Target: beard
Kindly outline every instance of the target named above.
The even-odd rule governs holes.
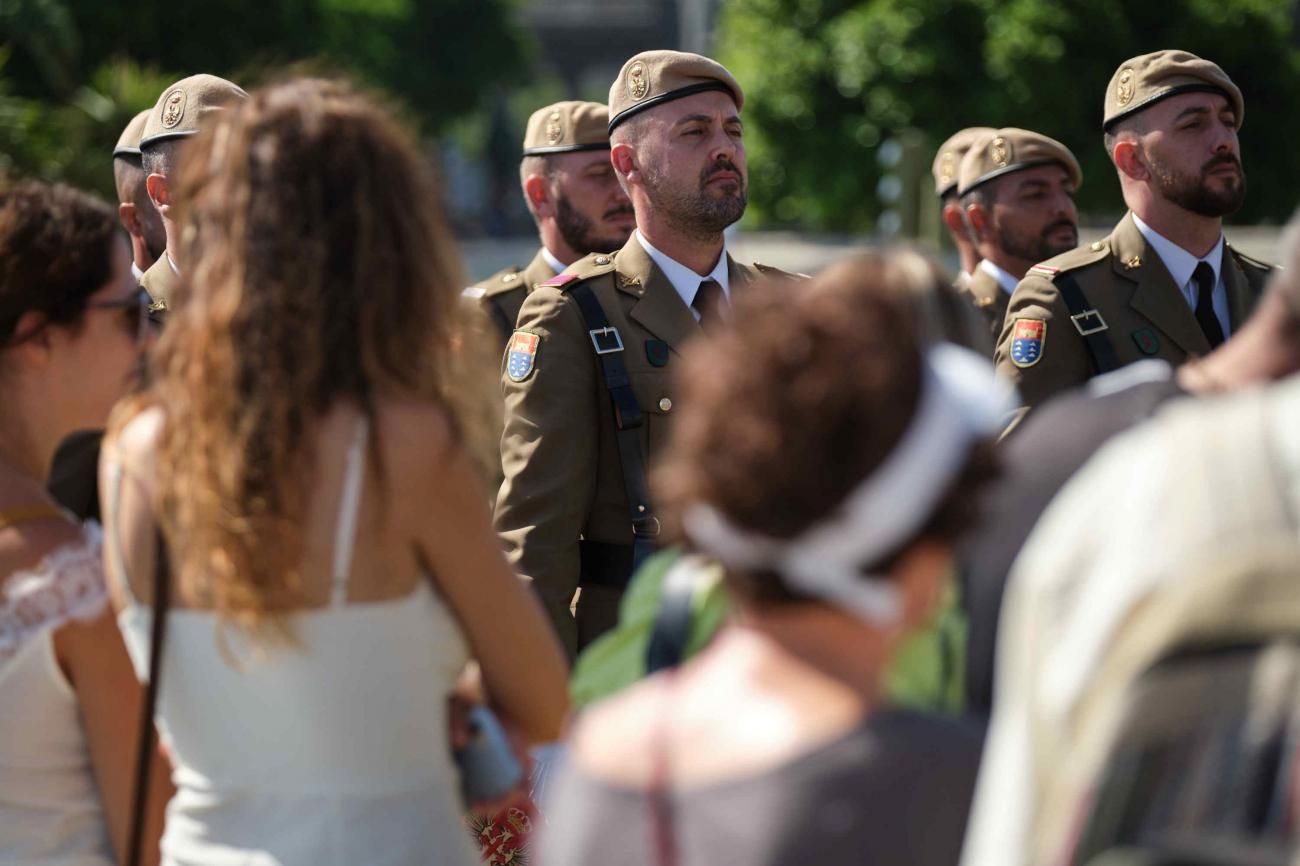
[[[560,194],[556,200],[556,222],[561,235],[566,244],[577,253],[584,256],[590,253],[612,253],[620,249],[630,237],[630,231],[616,235],[612,234],[602,235],[594,228],[593,221],[573,207],[567,196]],[[607,218],[625,213],[629,215],[634,214],[631,205],[609,209],[603,216]]]
[[[1036,237],[1016,233],[1004,227],[998,227],[999,244],[1006,254],[1028,261],[1041,262],[1077,247],[1077,227],[1073,221],[1063,219],[1046,225]],[[1066,240],[1057,240],[1051,237],[1054,232],[1064,226],[1071,228],[1073,234]]]
[[[1204,217],[1219,218],[1236,212],[1243,204],[1246,191],[1246,178],[1239,159],[1233,154],[1223,154],[1213,158],[1203,165],[1199,174],[1194,176],[1180,171],[1155,159],[1148,152],[1148,162],[1151,168],[1153,185],[1163,198],[1186,210]],[[1236,166],[1237,174],[1235,181],[1229,179],[1225,188],[1213,188],[1210,183],[1209,172],[1223,165]]]
[[[713,238],[742,217],[746,208],[747,198],[743,175],[730,160],[719,159],[701,171],[695,190],[685,190],[672,187],[658,165],[643,170],[644,184],[647,196],[656,211],[666,217],[671,225],[680,232],[702,238]],[[708,181],[720,171],[729,171],[737,176],[736,182],[719,188],[715,193],[707,188]]]

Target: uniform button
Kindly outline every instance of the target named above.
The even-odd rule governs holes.
[[[671,399],[667,397],[664,397],[659,400],[658,406],[661,411],[666,413],[670,411],[673,405]]]
[[[1102,242],[1095,242],[1091,244],[1091,250],[1096,251],[1100,251],[1104,246]]]
[[[601,266],[606,265],[611,261],[607,256],[601,255],[594,258],[594,263]]]

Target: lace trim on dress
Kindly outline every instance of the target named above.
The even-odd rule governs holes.
[[[99,615],[107,602],[102,563],[102,533],[98,523],[88,522],[83,524],[81,541],[63,545],[50,552],[33,568],[15,572],[3,580],[0,590],[0,665],[12,657],[27,640],[46,629],[55,628],[71,620],[87,621]]]

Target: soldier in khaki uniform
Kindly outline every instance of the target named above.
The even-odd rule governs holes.
[[[979,139],[994,132],[990,127],[969,127],[956,132],[940,146],[932,164],[936,195],[940,199],[941,218],[958,252],[961,270],[955,284],[959,288],[966,288],[980,258],[977,252],[959,202],[958,187],[958,171],[962,159],[973,144]]]
[[[964,157],[959,169],[959,196],[966,220],[971,229],[981,261],[971,275],[966,291],[989,325],[992,340],[998,341],[1011,294],[1032,265],[1074,248],[1078,244],[1077,213],[1073,197],[1083,178],[1076,158],[1062,143],[1038,133],[1010,127],[991,132],[977,140]]]
[[[999,369],[1017,382],[1027,408],[1093,376],[1146,357],[1156,357],[1177,364],[1208,353],[1241,325],[1255,305],[1270,267],[1241,255],[1223,240],[1222,217],[1235,211],[1244,199],[1245,185],[1237,136],[1245,112],[1241,92],[1220,67],[1186,52],[1166,50],[1136,57],[1122,63],[1106,89],[1103,124],[1108,152],[1117,168],[1124,199],[1130,210],[1108,238],[1032,267],[1012,296],[996,356]]]
[[[132,271],[137,283],[145,273],[162,255],[166,245],[166,239],[160,215],[149,199],[139,143],[150,112],[146,109],[137,114],[126,126],[113,150],[113,166],[115,186],[119,202],[119,219],[129,235],[132,249]]]
[[[148,194],[161,217],[166,240],[166,250],[139,280],[154,301],[154,309],[164,309],[179,274],[177,258],[180,238],[170,210],[171,198],[170,179],[177,171],[177,154],[185,139],[197,133],[204,118],[235,100],[247,99],[247,92],[228,81],[208,74],[199,74],[178,81],[164,90],[148,116],[139,143]]]
[[[525,300],[507,350],[503,374],[506,419],[502,445],[503,482],[494,519],[517,571],[532,580],[570,655],[616,622],[618,601],[635,564],[653,549],[658,526],[646,489],[644,467],[663,445],[675,405],[671,379],[681,346],[706,330],[757,271],[733,261],[725,250],[723,230],[742,216],[746,201],[747,172],[741,120],[743,90],[726,68],[703,56],[657,50],[634,56],[623,66],[609,93],[611,160],[635,207],[637,231],[615,255],[593,254],[537,288]],[[570,603],[581,584],[575,622]]]
[[[626,242],[634,227],[634,214],[629,199],[621,187],[609,159],[608,109],[604,104],[568,101],[543,107],[532,114],[527,125],[520,171],[523,196],[538,228],[542,246],[526,268],[509,267],[466,289],[465,297],[479,304],[501,333],[502,348],[512,332],[525,296],[538,284],[548,280],[589,253],[613,253]]]

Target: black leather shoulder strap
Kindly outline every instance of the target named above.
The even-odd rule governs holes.
[[[600,365],[605,386],[613,404],[617,443],[624,480],[633,537],[633,572],[657,549],[660,524],[655,514],[649,495],[645,462],[641,452],[639,428],[643,426],[645,419],[632,388],[623,359],[624,345],[617,328],[613,327],[588,281],[582,280],[567,284],[563,288],[576,302],[587,327],[590,340]]]
[[[1100,375],[1116,369],[1120,366],[1117,355],[1108,335],[1108,326],[1098,311],[1090,305],[1083,289],[1068,271],[1055,275],[1054,283],[1069,311],[1071,323],[1085,342],[1096,374]]]
[[[149,673],[139,725],[137,741],[136,769],[132,799],[132,815],[126,861],[127,866],[137,866],[141,864],[152,761],[155,753],[155,727],[154,723],[162,666],[170,588],[170,572],[168,551],[162,532],[158,528],[157,533],[153,588],[151,636],[149,663]]]

